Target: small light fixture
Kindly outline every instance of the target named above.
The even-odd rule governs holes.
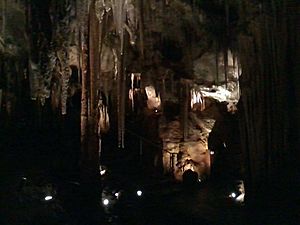
[[[243,203],[244,201],[245,194],[244,193],[240,194],[239,196],[237,196],[235,200],[238,202]]]
[[[138,196],[142,196],[142,191],[140,190],[138,190],[137,193]]]
[[[106,207],[109,203],[109,200],[108,199],[105,199],[104,198],[103,203]]]
[[[236,197],[236,193],[232,192],[229,197],[234,198]]]
[[[114,196],[118,198],[119,196],[119,192],[117,192],[113,195],[116,195]]]
[[[45,198],[46,201],[52,200],[54,198],[50,195],[47,195]]]
[[[214,151],[210,151],[210,155],[214,155],[216,153]]]
[[[106,170],[104,169],[102,170],[100,170],[100,175],[103,176],[106,172]]]

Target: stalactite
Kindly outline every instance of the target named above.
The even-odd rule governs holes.
[[[98,134],[98,152],[99,166],[99,171],[101,171],[101,163],[102,149],[102,138],[101,134]]]
[[[62,84],[61,101],[61,111],[62,115],[66,115],[67,113],[67,103],[69,82],[70,72],[67,70],[63,72],[62,77]]]
[[[80,22],[80,37],[79,42],[80,40],[79,47],[80,45],[81,63],[81,71],[82,75],[81,80],[81,142],[83,146],[86,141],[87,135],[87,131],[88,111],[88,93],[87,72],[87,46],[86,35],[87,33],[85,15],[82,15],[80,17],[81,21]],[[83,9],[86,7],[83,2],[82,9],[83,7]],[[87,11],[83,10],[83,14]]]
[[[61,55],[60,59],[61,67],[61,72],[60,70],[61,78],[61,84],[62,88],[61,93],[61,111],[62,115],[66,115],[67,113],[67,103],[68,93],[69,83],[69,79],[71,75],[71,68],[69,67],[68,60],[68,54],[66,49],[63,49],[59,54]]]
[[[224,68],[225,82],[225,86],[227,90],[228,74],[228,59],[229,41],[230,37],[229,36],[229,17],[230,16],[229,11],[229,5],[228,0],[224,0],[225,8],[225,14],[226,20],[225,18],[226,24],[226,28],[225,41],[224,57]]]
[[[89,6],[89,71],[90,75],[89,80],[89,95],[90,93],[89,99],[90,101],[89,108],[91,119],[93,118],[95,114],[94,109],[95,111],[96,99],[96,79],[98,68],[98,50],[99,36],[98,23],[95,12],[95,0],[94,0],[90,3],[92,4]]]
[[[114,48],[113,52],[115,56],[115,73],[117,84],[117,122],[118,130],[117,128],[118,136],[118,145],[119,149],[121,147],[122,139],[122,134],[121,117],[121,96],[120,98],[121,92],[121,73],[120,69],[121,65],[120,60],[120,54],[117,54],[116,50]]]
[[[124,148],[124,142],[125,122],[125,96],[126,94],[124,93],[125,89],[125,77],[123,73],[124,73],[122,66],[123,66],[123,63],[120,62],[122,59],[118,61],[118,68],[117,87],[117,104],[118,124],[118,147],[120,148]]]
[[[144,60],[144,7],[143,0],[138,0],[138,13],[139,21],[138,19],[139,23],[139,33],[140,47],[141,59]]]
[[[98,70],[97,79],[100,80],[101,74],[101,66],[102,60],[101,56],[103,47],[103,41],[105,37],[106,31],[105,29],[107,25],[107,18],[108,16],[106,12],[105,14],[105,18],[103,22],[103,19],[98,21],[99,30],[98,47]]]
[[[205,108],[205,99],[201,91],[202,90],[197,90],[194,88],[193,87],[190,91],[190,95],[191,99],[190,103],[191,107],[192,110],[195,104],[199,104],[200,106],[200,111],[203,111]]]
[[[30,60],[29,61],[29,78],[30,90],[30,94],[31,100],[36,100],[38,96],[39,84],[40,84],[39,80],[39,76],[40,72],[38,65],[34,63]]]
[[[229,18],[230,14],[229,9],[229,5],[228,0],[224,0],[225,8],[225,14],[226,20],[225,18],[226,24],[226,35],[228,39],[229,37]]]
[[[163,114],[164,110],[166,95],[166,75],[164,75],[161,82],[161,111]]]
[[[112,49],[112,50],[114,61],[114,80],[116,80],[117,82],[118,76],[118,63],[119,63],[117,52],[115,48]]]
[[[4,90],[0,89],[0,112],[1,114],[2,106],[2,99],[3,91]]]
[[[236,66],[237,58],[234,52],[232,52],[232,56],[233,66],[233,72],[235,77],[236,71],[237,66],[236,68]]]
[[[125,58],[124,51],[124,40],[127,36],[125,35],[124,30],[126,22],[126,14],[127,10],[128,2],[123,0],[112,0],[112,4],[113,18],[117,33],[120,41],[119,46],[119,51],[116,51],[115,55],[118,55],[115,58],[117,61],[115,65],[117,68],[117,98],[118,130],[118,148],[124,148],[124,144],[125,122],[125,96],[126,96],[125,92],[126,80],[124,62]]]
[[[218,49],[216,46],[215,60],[216,74],[216,83],[218,86],[219,82],[219,54]]]
[[[117,54],[116,50],[114,50],[115,60],[115,73],[117,81],[117,114],[118,134],[118,146],[119,148],[123,148],[123,127],[124,129],[123,122],[123,106],[122,102],[123,98],[122,96],[123,84],[123,80],[122,61],[123,56],[122,58],[121,52],[118,52]]]
[[[29,41],[30,39],[32,34],[32,30],[31,23],[32,15],[31,4],[28,2],[26,2],[27,6],[26,4],[27,11],[26,16],[26,32],[27,30]],[[31,48],[32,42],[30,42],[29,45],[30,46],[28,52],[27,66],[28,70],[28,76],[30,82],[31,73],[30,75],[31,66],[31,62],[32,54]],[[32,91],[30,85],[30,93]],[[31,95],[31,99],[33,97],[32,93]]]
[[[181,122],[183,139],[184,141],[187,140],[188,136],[188,131],[189,129],[188,124],[189,106],[189,91],[190,93],[189,86],[189,81],[185,80],[182,80],[182,88],[181,95],[182,106],[181,111],[182,115]]]
[[[224,67],[225,83],[225,87],[227,90],[228,82],[228,49],[225,49],[223,53],[224,63]]]
[[[120,39],[120,47],[121,55],[123,55],[124,43],[124,25],[126,22],[126,17],[127,1],[123,0],[112,0],[112,6],[114,23],[116,27],[116,30]]]
[[[124,23],[124,25],[129,35],[129,41],[132,46],[134,46],[136,43],[137,35],[136,35],[138,27],[139,19],[138,14],[138,10],[134,3],[135,0],[127,0],[126,7],[126,18],[125,16],[126,23]]]
[[[125,148],[124,144],[125,124],[125,97],[126,95],[125,90],[126,80],[124,62],[124,43],[121,43],[119,55],[118,68],[118,88],[119,86],[118,93],[118,107],[119,105],[118,114],[118,124],[119,128],[118,147],[121,148]],[[124,37],[120,38],[124,41]]]
[[[131,75],[131,83],[130,96],[131,102],[132,112],[134,112],[134,82],[135,76],[133,72]]]
[[[7,0],[2,0],[2,38],[4,41],[5,44],[6,34],[6,16]]]
[[[121,147],[124,148],[125,146],[125,107],[126,87],[126,75],[125,64],[123,60],[122,67],[122,81],[121,86],[122,84],[121,91]]]

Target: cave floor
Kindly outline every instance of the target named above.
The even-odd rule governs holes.
[[[229,191],[224,182],[209,181],[204,184],[198,184],[192,187],[187,187],[179,183],[175,183],[167,177],[157,176],[145,176],[141,173],[137,176],[124,172],[126,167],[111,165],[112,169],[108,175],[112,179],[98,179],[102,182],[80,183],[79,168],[75,166],[78,156],[71,151],[78,151],[71,146],[59,146],[59,133],[50,133],[42,129],[32,129],[30,125],[21,122],[9,128],[2,124],[0,137],[1,157],[0,162],[1,168],[0,172],[1,178],[0,187],[1,201],[0,224],[7,225],[60,224],[65,225],[69,224],[82,225],[94,224],[139,225],[166,225],[171,224],[186,225],[201,224],[206,225],[221,224],[232,225],[263,224],[267,225],[276,224],[297,224],[292,218],[287,222],[286,218],[281,218],[277,212],[271,211],[251,211],[245,206],[237,203],[228,198]],[[109,206],[104,206],[102,201],[106,198],[103,194],[106,188],[111,191],[115,190],[112,186],[117,186],[121,194],[126,196],[132,190],[131,187],[137,188],[142,187],[143,195],[139,197],[128,197],[119,202],[112,200]],[[49,193],[54,197],[49,202],[44,199]],[[131,164],[124,161],[122,165]]]

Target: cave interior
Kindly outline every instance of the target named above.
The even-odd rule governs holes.
[[[132,179],[157,180],[169,180],[177,184],[186,184],[190,187],[194,183],[211,186],[227,186],[242,181],[242,205],[246,215],[259,215],[266,224],[292,224],[299,219],[299,168],[299,77],[300,7],[298,1],[202,0],[1,0],[0,55],[0,141],[3,169],[1,173],[5,181],[1,188],[3,196],[15,188],[19,178],[31,177],[37,184],[50,176],[54,184],[58,180],[78,180],[89,197],[88,204],[93,205],[103,189],[105,172]],[[265,213],[258,212],[266,208],[271,212],[276,209],[282,216]],[[28,224],[15,220],[4,219],[4,224]],[[246,219],[239,224],[257,224]],[[15,214],[8,210],[4,213],[11,216]]]

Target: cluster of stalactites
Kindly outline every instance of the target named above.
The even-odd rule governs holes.
[[[124,55],[125,45],[125,32],[127,31],[129,35],[130,44],[134,45],[136,42],[136,33],[138,25],[138,20],[137,11],[134,5],[132,0],[95,0],[95,12],[100,24],[103,26],[107,26],[104,21],[104,18],[111,18],[114,25],[115,32],[117,36],[118,40],[114,45],[112,50],[114,57],[114,67],[115,71],[114,76],[117,82],[117,100],[118,134],[118,145],[120,148],[124,148],[125,119],[125,73],[124,75],[125,70],[123,65],[125,54]],[[104,45],[100,42],[100,46]]]
[[[124,38],[123,40],[125,30],[129,33],[130,41],[131,44],[134,45],[136,41],[136,32],[138,25],[138,20],[137,11],[132,0],[96,0],[95,5],[96,15],[100,23],[102,23],[104,19],[105,14],[112,12],[113,20],[115,26],[116,32],[120,38],[121,44],[121,49],[123,48],[124,42]]]
[[[202,93],[201,94],[201,90],[197,90],[193,88],[192,88],[190,92],[191,98],[191,108],[192,110],[195,104],[200,104],[200,109],[202,112],[205,108],[205,99]]]
[[[78,66],[80,62],[74,62],[74,58],[79,58],[75,56],[72,59],[74,45],[76,45],[75,41],[79,31],[76,27],[77,18],[76,17],[76,4],[72,1],[61,2],[53,1],[49,7],[49,12],[52,24],[52,37],[48,44],[45,38],[38,41],[44,42],[44,47],[48,45],[47,52],[41,52],[45,49],[38,49],[41,53],[37,63],[30,61],[29,73],[31,97],[32,100],[38,100],[42,105],[45,103],[45,99],[51,97],[52,107],[57,110],[59,106],[62,115],[67,114],[67,102],[69,86],[69,81],[71,74],[70,62]],[[28,15],[29,18],[32,15]]]

